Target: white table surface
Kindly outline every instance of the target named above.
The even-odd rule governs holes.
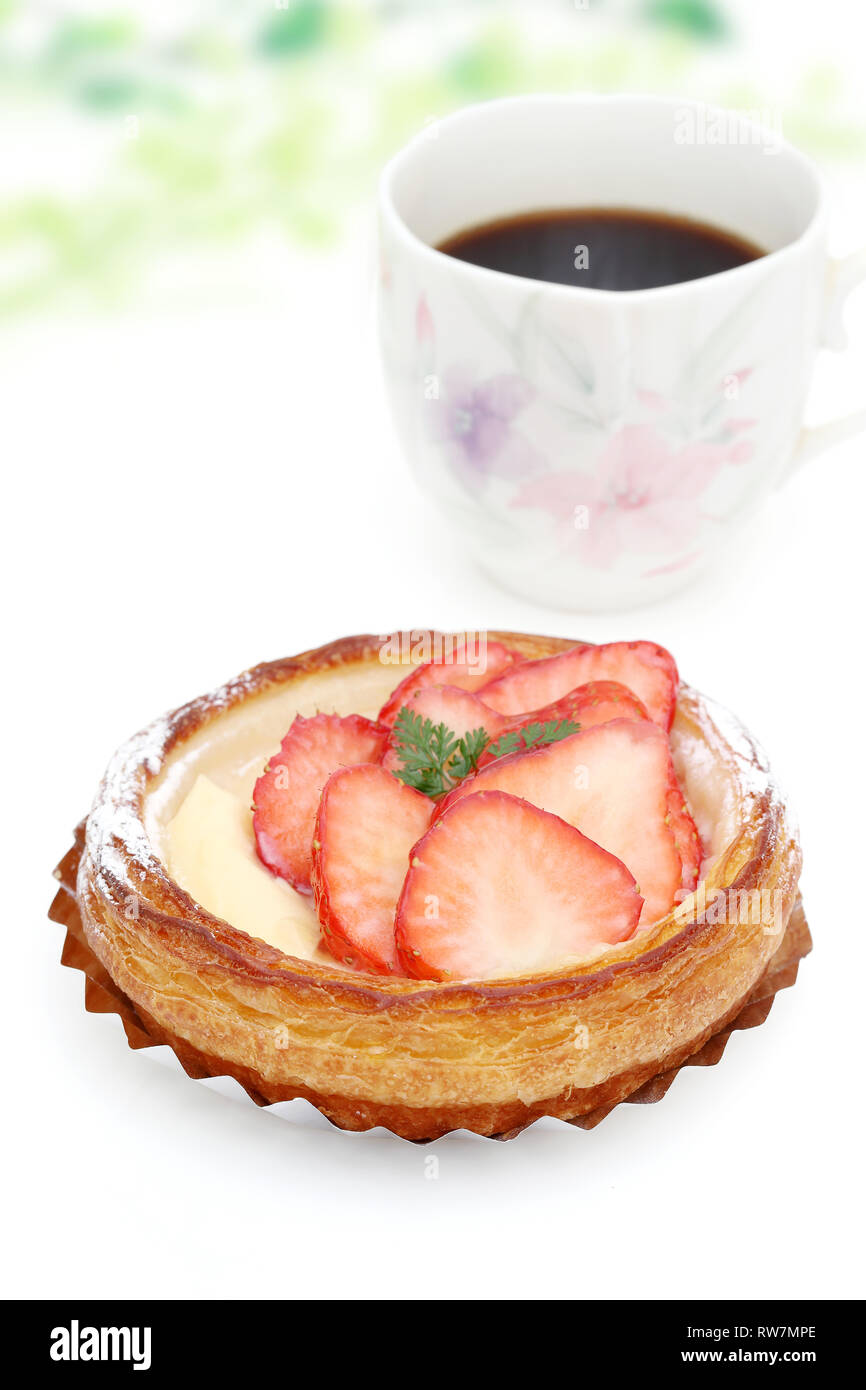
[[[6,464],[7,819],[4,1187],[10,1201],[3,1292],[15,1296],[463,1297],[862,1296],[862,1026],[866,962],[860,791],[863,777],[864,440],[839,448],[795,477],[759,518],[750,541],[702,586],[655,609],[592,620],[541,609],[495,590],[424,505],[408,476],[382,405],[371,332],[364,238],[351,251],[276,282],[272,294],[212,308],[138,308],[117,316],[22,325],[0,342]],[[424,626],[527,629],[599,640],[643,636],[671,647],[687,680],[732,707],[763,742],[799,813],[805,857],[802,889],[816,945],[795,989],[780,994],[765,1026],[733,1037],[718,1068],[685,1070],[659,1106],[622,1106],[591,1134],[546,1120],[506,1145],[459,1133],[425,1149],[378,1131],[360,1136],[337,1132],[300,1101],[276,1114],[257,1110],[235,1087],[192,1083],[164,1052],[130,1052],[117,1019],[84,1012],[82,976],[57,964],[63,932],[44,917],[54,890],[51,874],[114,746],[152,717],[252,664],[353,632]],[[851,301],[849,356],[818,364],[815,414],[854,406],[866,369],[866,293]]]

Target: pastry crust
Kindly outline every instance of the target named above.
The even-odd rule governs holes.
[[[89,817],[77,881],[77,901],[89,946],[157,1040],[166,1042],[211,1074],[231,1074],[268,1103],[304,1096],[341,1128],[361,1130],[380,1125],[410,1139],[431,1139],[461,1126],[487,1136],[512,1131],[545,1114],[573,1120],[611,1106],[692,1056],[736,1017],[774,961],[795,904],[801,859],[796,831],[760,750],[736,722],[688,687],[681,687],[673,735],[676,765],[711,857],[702,867],[702,892],[634,939],[583,963],[546,974],[485,982],[432,983],[367,975],[286,955],[206,912],[171,878],[154,845],[151,800],[176,758],[188,745],[219,742],[227,718],[242,705],[264,710],[273,695],[290,697],[310,674],[365,679],[379,667],[380,638],[363,635],[259,667],[152,725],[118,751],[101,784]],[[491,632],[529,657],[565,650],[574,641]]]

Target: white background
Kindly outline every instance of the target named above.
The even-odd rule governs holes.
[[[295,268],[275,246],[254,247],[248,269],[269,291],[216,307],[160,308],[157,294],[131,315],[23,325],[0,343],[6,490],[6,723],[3,1185],[8,1204],[3,1275],[6,1296],[460,1297],[862,1297],[862,1025],[865,970],[861,791],[863,758],[864,442],[839,447],[794,478],[702,587],[655,609],[592,620],[541,609],[493,589],[425,507],[406,473],[382,405],[370,326],[371,251],[366,223],[342,256]],[[84,1012],[82,975],[58,966],[63,931],[44,918],[54,889],[50,876],[114,746],[152,717],[253,664],[354,632],[424,625],[526,629],[598,640],[645,636],[671,647],[687,680],[732,707],[763,742],[799,813],[805,857],[802,887],[816,948],[761,1028],[734,1036],[718,1068],[684,1070],[659,1106],[621,1106],[593,1133],[545,1121],[505,1145],[462,1134],[419,1148],[382,1133],[341,1134],[300,1103],[260,1112],[237,1089],[190,1082],[163,1051],[131,1053],[117,1019]],[[850,301],[850,354],[818,363],[815,415],[855,406],[866,370],[866,291]],[[866,213],[851,188],[837,189],[836,245],[866,241]]]

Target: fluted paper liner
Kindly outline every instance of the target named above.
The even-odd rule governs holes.
[[[196,1080],[229,1074],[206,1066],[198,1053],[174,1040],[153,1036],[152,1028],[103,967],[86,940],[76,896],[76,877],[84,843],[85,821],[76,828],[75,842],[53,872],[60,885],[49,911],[49,918],[67,929],[60,963],[83,972],[85,979],[85,1008],[92,1013],[115,1013],[120,1017],[131,1049],[169,1045],[188,1076]],[[720,1061],[732,1032],[759,1026],[768,1017],[776,992],[795,984],[800,960],[811,950],[812,941],[799,895],[779,947],[736,1018],[703,1044],[681,1066],[714,1066]],[[656,1075],[619,1103],[644,1104],[661,1101],[681,1068],[677,1066]],[[564,1122],[588,1130],[594,1128],[617,1106],[609,1104]],[[250,1099],[261,1107],[270,1103],[252,1087],[240,1082]],[[530,1125],[523,1125],[492,1137],[501,1140],[513,1138]]]

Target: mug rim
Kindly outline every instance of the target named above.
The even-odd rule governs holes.
[[[740,278],[761,273],[761,268],[791,256],[818,234],[824,223],[824,188],[820,171],[815,162],[783,136],[778,141],[779,150],[797,165],[810,181],[815,202],[806,225],[796,237],[748,262],[707,275],[666,285],[626,290],[613,290],[548,281],[482,266],[461,260],[431,245],[413,231],[397,208],[393,194],[393,183],[396,176],[429,137],[422,127],[386,163],[379,177],[379,207],[394,231],[418,252],[439,262],[446,261],[454,273],[472,278],[479,276],[490,283],[505,282],[514,287],[520,284],[544,288],[548,292],[597,301],[606,300],[613,304],[687,292]],[[555,93],[535,92],[508,95],[465,105],[435,120],[438,127],[456,123],[477,112],[497,107],[539,104],[583,106],[632,103],[692,109],[732,117],[758,132],[765,127],[737,110],[691,98],[679,98],[661,93]]]

